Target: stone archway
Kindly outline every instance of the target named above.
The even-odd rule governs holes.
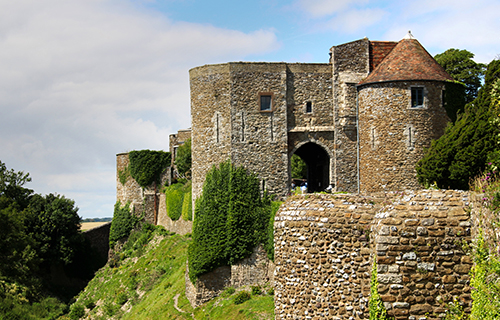
[[[307,165],[307,174],[308,192],[315,192],[324,191],[329,185],[330,179],[329,175],[330,171],[330,156],[324,148],[313,142],[307,142],[299,147],[294,153],[302,158]]]

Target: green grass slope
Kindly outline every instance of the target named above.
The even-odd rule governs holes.
[[[64,318],[69,319],[226,319],[274,319],[274,302],[271,290],[262,289],[263,294],[257,294],[255,288],[250,300],[238,304],[238,294],[229,289],[221,296],[195,309],[191,307],[185,295],[185,273],[187,257],[187,250],[190,240],[188,236],[171,235],[159,226],[152,231],[142,231],[131,235],[128,242],[124,246],[123,251],[97,272],[95,276],[81,293],[76,297],[76,301],[71,306],[71,312]],[[251,292],[250,287],[245,290]]]

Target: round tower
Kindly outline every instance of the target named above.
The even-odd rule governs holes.
[[[443,99],[446,82],[453,80],[410,33],[397,44],[371,73],[368,77],[358,84],[359,188],[361,192],[372,192],[388,190],[402,190],[419,188],[414,165],[424,156],[424,149],[430,146],[432,140],[442,135],[449,120],[444,105]]]

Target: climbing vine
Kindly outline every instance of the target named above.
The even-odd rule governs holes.
[[[139,151],[131,151],[129,154],[130,165],[129,166],[130,174],[137,182],[140,186],[144,188],[150,185],[154,182],[159,182],[160,174],[165,171],[171,160],[171,156],[170,152],[146,150],[141,150]]]
[[[388,320],[387,313],[380,296],[378,292],[377,266],[376,261],[374,261],[372,267],[370,286],[370,290],[369,309],[369,320]]]
[[[228,160],[218,167],[214,166],[207,174],[203,188],[203,194],[196,200],[195,211],[195,217],[193,225],[193,240],[188,250],[189,264],[189,276],[192,282],[201,275],[223,265],[230,265],[250,255],[254,247],[259,243],[266,243],[268,236],[267,229],[269,225],[271,210],[271,202],[268,197],[261,197],[258,177],[242,167],[235,167]]]

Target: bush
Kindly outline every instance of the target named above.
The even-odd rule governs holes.
[[[127,293],[122,291],[122,292],[119,293],[116,298],[116,303],[120,306],[124,304],[128,301],[128,297]]]
[[[225,288],[225,289],[222,294],[223,297],[227,297],[233,294],[234,292],[235,294],[235,288],[233,287],[229,287]]]
[[[262,294],[262,290],[261,290],[260,286],[252,286],[251,289],[251,294],[254,295],[260,295]]]
[[[167,214],[173,221],[177,220],[181,217],[182,213],[183,202],[184,198],[183,185],[179,183],[176,183],[169,186],[165,189],[166,199],[166,206]]]
[[[251,296],[249,292],[245,291],[241,291],[235,296],[234,301],[234,302],[236,305],[241,304],[251,299]]]
[[[95,303],[93,299],[91,298],[89,298],[84,301],[84,303],[85,307],[91,310],[95,308]]]
[[[178,148],[177,153],[175,160],[175,164],[177,168],[177,170],[179,174],[182,178],[186,178],[190,177],[191,173],[191,166],[192,162],[191,151],[191,139],[188,139]]]
[[[70,311],[69,315],[70,319],[75,320],[82,318],[85,314],[84,306],[83,306],[79,304],[73,304],[70,309]]]
[[[384,306],[378,291],[377,267],[377,263],[374,261],[372,266],[370,286],[369,312],[369,320],[384,320],[388,319],[387,316],[387,312]]]
[[[121,240],[128,237],[130,233],[137,223],[139,219],[134,215],[130,211],[130,203],[127,203],[125,206],[121,207],[121,202],[117,201],[115,205],[114,210],[113,218],[110,229],[109,240],[110,244],[110,248],[113,248],[117,241]]]

